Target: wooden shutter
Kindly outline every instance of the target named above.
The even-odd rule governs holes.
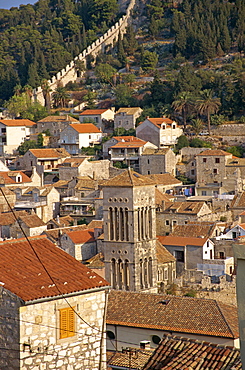
[[[60,315],[60,339],[61,339],[74,336],[75,334],[75,318],[74,311],[73,309],[69,307],[69,308],[60,309],[59,311]]]

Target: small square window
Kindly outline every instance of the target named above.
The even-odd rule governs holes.
[[[166,222],[166,226],[169,226],[170,225],[170,221],[168,220],[166,220],[165,224]]]
[[[206,163],[207,162],[207,158],[203,158],[203,163]]]
[[[191,170],[191,175],[195,175],[195,170]]]
[[[220,163],[220,158],[215,158],[215,163]]]
[[[218,174],[218,169],[216,168],[213,169],[213,174]]]

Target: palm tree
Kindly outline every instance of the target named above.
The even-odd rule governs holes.
[[[206,89],[201,92],[201,96],[200,97],[196,102],[196,106],[200,114],[202,114],[206,115],[208,124],[208,127],[209,135],[211,130],[210,126],[210,115],[213,114],[217,113],[221,104],[220,99],[214,96],[214,92],[210,89]]]
[[[184,129],[185,131],[186,127],[187,115],[191,110],[193,106],[193,100],[192,95],[188,92],[180,92],[176,98],[177,99],[173,101],[172,106],[175,111],[181,113],[183,119]]]
[[[56,107],[60,106],[62,109],[66,104],[69,99],[70,99],[70,95],[66,92],[66,89],[62,86],[57,86],[57,87],[53,93],[52,95],[52,99]]]
[[[191,125],[193,130],[197,136],[200,133],[203,127],[203,121],[201,119],[197,118],[198,119],[192,119]]]
[[[51,104],[51,100],[50,93],[52,89],[51,88],[47,80],[45,78],[43,81],[42,79],[41,86],[43,95],[45,103],[45,107],[46,107],[48,112],[50,112]]]

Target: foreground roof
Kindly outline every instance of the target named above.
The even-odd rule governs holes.
[[[220,345],[197,341],[196,340],[180,338],[174,336],[164,335],[163,339],[158,347],[149,359],[143,368],[143,370],[168,370],[172,369],[185,370],[206,370],[213,369],[220,370],[218,369],[235,370],[242,369],[242,367],[239,350],[232,347],[228,347]]]
[[[23,180],[17,183],[20,184],[30,182],[32,181],[26,174],[21,171],[3,171],[5,172],[0,172],[0,183],[3,184],[17,184],[16,178],[18,177],[16,176],[21,176],[21,180]]]
[[[128,169],[123,172],[115,177],[104,182],[103,185],[105,187],[130,187],[139,186],[154,185],[155,183],[150,179],[130,169]]]
[[[95,242],[94,233],[94,229],[87,229],[83,230],[67,231],[66,233],[72,241],[72,242],[76,244],[85,243]]]
[[[150,357],[153,353],[153,349],[147,349],[131,348],[133,355],[134,356],[129,356],[129,353],[125,351],[123,352],[108,352],[107,355],[107,363],[109,366],[113,366],[113,368],[117,368],[119,369],[123,368],[128,369],[142,369],[145,364]]]
[[[62,294],[66,294],[83,291],[95,288],[105,287],[109,285],[105,280],[73,258],[73,257],[56,246],[44,236],[29,237],[32,248],[26,239],[24,238],[0,242],[0,281],[4,283],[4,287],[25,301],[58,296]],[[43,265],[52,277],[52,281],[44,269]]]
[[[175,236],[171,236],[167,235],[169,236],[159,236],[157,237],[160,242],[164,245],[173,246],[184,246],[188,245],[195,246],[203,246],[204,244],[208,239],[206,236],[206,238],[198,237],[189,237]]]
[[[112,290],[109,295],[108,309],[107,314],[107,324],[143,328],[171,331],[175,333],[184,333],[213,336],[216,337],[235,338],[239,338],[238,325],[238,319],[236,307],[223,304],[211,299],[207,299],[184,297],[179,297],[167,295],[117,291]]]

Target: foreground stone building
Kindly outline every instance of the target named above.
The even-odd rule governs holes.
[[[105,340],[102,333],[104,329],[103,325],[106,294],[108,283],[102,278],[50,242],[45,236],[29,238],[33,248],[42,261],[42,265],[25,239],[17,239],[0,243],[0,260],[1,282],[0,289],[1,305],[0,368],[13,370],[56,369],[68,370],[73,369],[88,369],[93,370],[106,369],[105,346]]]

